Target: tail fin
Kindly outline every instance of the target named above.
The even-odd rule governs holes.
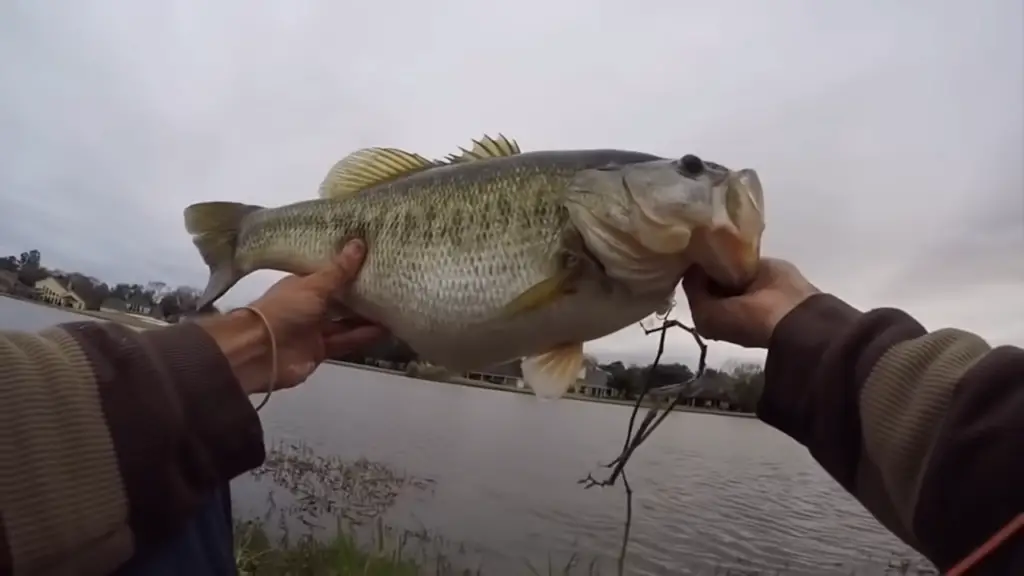
[[[197,303],[197,308],[201,308],[213,302],[226,292],[245,275],[245,271],[239,269],[235,262],[237,240],[243,220],[246,216],[263,208],[259,206],[230,202],[206,202],[189,205],[184,212],[185,229],[193,236],[193,242],[210,270],[210,276],[204,292]]]

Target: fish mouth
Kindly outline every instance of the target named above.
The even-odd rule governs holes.
[[[697,231],[694,240],[698,245],[696,261],[716,284],[730,292],[742,292],[752,283],[757,274],[760,261],[762,235],[765,227],[763,209],[763,192],[758,175],[754,170],[747,169],[730,173],[716,189],[713,219],[707,228]]]
[[[727,291],[741,293],[752,283],[756,275],[760,259],[760,242],[747,240],[726,229],[709,229],[704,236],[708,248],[707,252],[711,257],[698,262],[712,280]]]

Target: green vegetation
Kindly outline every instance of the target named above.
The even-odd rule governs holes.
[[[319,540],[308,534],[293,541],[285,537],[274,540],[259,522],[235,522],[235,559],[241,574],[254,576],[290,574],[328,575],[339,574],[359,574],[373,576],[414,576],[423,573],[430,560],[423,556],[415,557],[407,549],[408,537],[389,538],[382,527],[375,541],[369,545],[362,545],[358,536],[339,527],[338,531],[329,538]],[[454,573],[441,554],[433,559],[433,572],[440,574]]]
[[[241,574],[255,576],[285,574],[359,574],[387,576],[394,575],[416,576],[419,572],[419,565],[412,560],[402,557],[401,548],[387,553],[363,550],[355,539],[343,533],[338,534],[323,543],[308,535],[294,543],[284,540],[273,541],[261,525],[255,522],[236,522],[235,560]]]
[[[259,575],[297,574],[324,575],[332,574],[413,575],[427,572],[438,574],[472,574],[476,572],[459,572],[450,564],[448,545],[444,540],[426,531],[397,530],[385,524],[383,517],[394,505],[400,493],[407,491],[429,491],[434,484],[429,480],[401,474],[384,465],[362,459],[351,462],[315,454],[307,445],[280,445],[270,449],[263,465],[250,474],[255,481],[268,484],[268,508],[260,518],[235,519],[235,558],[242,574]]]
[[[730,362],[720,369],[707,367],[698,387],[689,397],[691,406],[748,412],[754,412],[764,387],[764,371],[760,364]],[[635,398],[646,384],[649,373],[652,387],[666,386],[688,381],[694,376],[693,368],[681,363],[661,363],[652,371],[652,366],[625,365],[619,361],[599,366],[610,375],[610,387],[620,391],[624,398]]]
[[[355,574],[371,576],[417,576],[425,574],[440,576],[474,576],[487,575],[481,568],[458,568],[443,554],[434,555],[412,552],[417,547],[408,545],[418,537],[405,534],[395,537],[391,531],[383,532],[372,542],[364,544],[351,533],[339,532],[330,538],[319,540],[307,535],[293,542],[272,539],[260,524],[254,522],[236,524],[235,558],[241,576],[275,576],[292,575],[329,576]],[[564,564],[547,563],[541,566],[523,562],[523,574],[535,576],[600,576],[612,573],[600,570],[595,561],[584,563],[574,557]],[[893,559],[884,569],[867,572],[854,570],[836,572],[832,566],[828,573],[849,576],[880,574],[887,576],[934,576],[938,574],[934,569],[918,565],[909,560]],[[718,566],[710,573],[714,576],[784,576],[790,572],[785,569],[761,569],[737,560],[732,566]]]
[[[384,529],[368,543],[363,543],[359,537],[349,532],[339,532],[329,538],[320,540],[307,535],[293,541],[271,538],[258,522],[236,522],[235,558],[241,576],[270,576],[293,575],[327,576],[355,574],[371,576],[415,576],[426,574],[441,576],[479,576],[487,573],[479,568],[458,568],[442,553],[416,553],[421,536],[409,533],[396,536],[392,530]],[[524,561],[522,574],[536,576],[601,576],[610,572],[599,570],[595,560],[585,563],[574,557],[564,564],[549,562],[540,567]],[[880,574],[887,576],[936,576],[938,571],[903,559],[892,559],[883,570],[836,572],[832,569],[829,573],[853,576]],[[784,576],[790,572],[784,569],[760,569],[738,560],[734,565],[716,567],[711,574],[715,576]]]

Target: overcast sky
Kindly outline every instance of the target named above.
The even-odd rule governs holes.
[[[676,157],[690,152],[731,167],[754,167],[762,174],[767,207],[766,253],[794,260],[815,283],[860,307],[902,306],[931,328],[953,325],[978,331],[995,343],[1024,344],[1024,55],[1022,2],[1013,0],[701,1],[521,0],[499,3],[464,0],[369,2],[223,0],[216,2],[83,0],[78,2],[3,2],[0,11],[0,255],[39,248],[46,266],[83,271],[112,282],[157,280],[203,286],[207,272],[182,226],[182,209],[192,201],[229,200],[275,205],[314,197],[320,180],[335,161],[359,147],[385,144],[439,157],[485,133],[504,132],[527,150],[614,147]],[[631,328],[588,346],[602,357],[648,362],[656,344]],[[224,301],[237,304],[254,297],[277,276],[264,271],[241,282]],[[761,354],[715,344],[711,362]],[[693,348],[677,335],[672,354],[691,359]]]

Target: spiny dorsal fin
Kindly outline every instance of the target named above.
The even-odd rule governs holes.
[[[515,140],[509,139],[499,133],[497,138],[493,138],[485,134],[480,140],[473,140],[473,146],[471,151],[460,147],[461,154],[450,154],[444,159],[449,163],[453,164],[478,160],[489,158],[495,158],[508,156],[512,156],[522,153]]]
[[[319,192],[320,198],[340,198],[388,181],[438,166],[444,163],[426,159],[420,155],[395,148],[374,147],[357,150],[336,163],[330,170],[320,186]]]

